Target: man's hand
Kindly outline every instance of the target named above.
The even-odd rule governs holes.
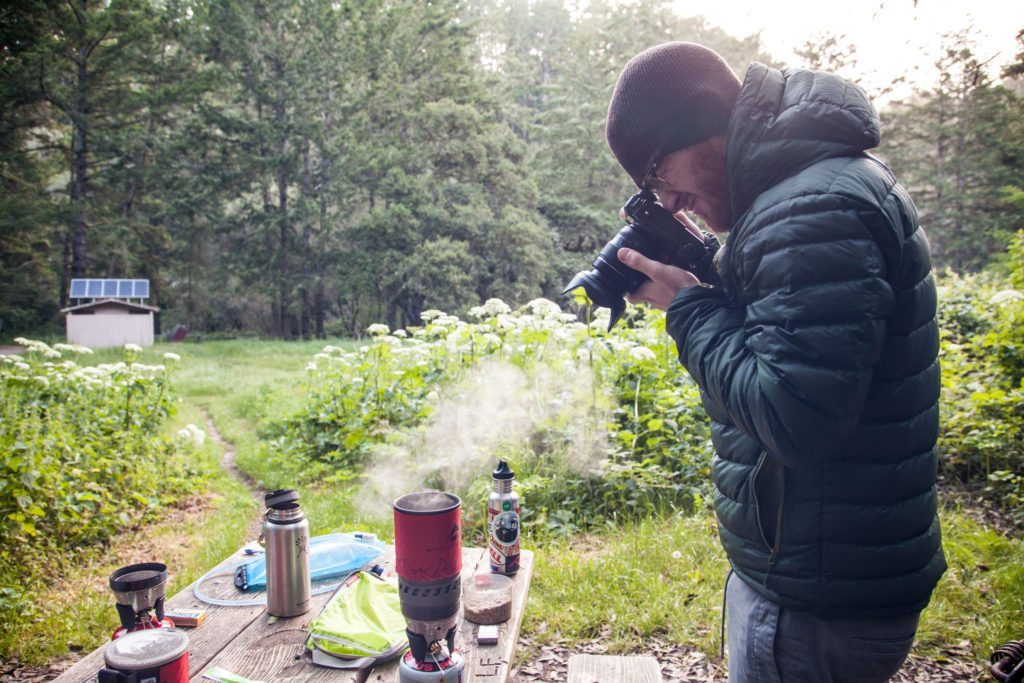
[[[674,297],[681,289],[699,284],[698,279],[686,270],[649,259],[638,252],[628,248],[621,248],[617,253],[619,260],[625,265],[646,275],[651,280],[626,297],[631,304],[645,302],[662,311],[666,310]]]

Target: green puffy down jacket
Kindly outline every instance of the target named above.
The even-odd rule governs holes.
[[[825,618],[883,618],[922,610],[945,569],[935,491],[940,380],[936,299],[928,245],[910,198],[883,163],[864,153],[879,142],[879,118],[859,87],[833,75],[808,71],[779,71],[754,63],[747,74],[728,128],[727,165],[734,225],[719,261],[725,288],[694,287],[681,291],[668,309],[668,330],[678,345],[680,361],[700,386],[717,454],[712,465],[720,539],[735,570],[753,589],[780,604]]]

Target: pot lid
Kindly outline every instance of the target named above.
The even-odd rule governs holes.
[[[183,654],[187,650],[189,639],[184,631],[174,628],[158,628],[137,631],[126,634],[109,643],[104,653],[106,665],[117,669],[131,671],[148,669],[172,662]]]

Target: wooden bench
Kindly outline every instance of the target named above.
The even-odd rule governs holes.
[[[285,619],[269,619],[263,606],[217,606],[200,602],[194,595],[192,585],[167,600],[167,609],[204,609],[207,613],[205,621],[197,628],[189,629],[190,683],[204,682],[203,673],[215,666],[256,681],[271,683],[298,681],[337,683],[391,682],[398,680],[398,659],[366,671],[337,670],[314,666],[304,645],[308,632],[308,625],[319,613],[330,597],[330,592],[312,596],[310,612],[297,617]],[[494,645],[477,645],[476,640],[477,625],[462,619],[456,638],[456,647],[465,658],[464,681],[482,680],[500,683],[508,680],[533,570],[533,554],[529,551],[521,551],[521,567],[514,579],[513,610],[511,619],[500,626],[498,643]],[[92,683],[104,662],[102,645],[55,680],[61,683]],[[240,596],[228,574],[214,576],[202,585],[203,594],[213,597]],[[483,548],[463,548],[463,579],[487,567],[487,553]],[[219,565],[223,567],[240,562],[247,557],[242,548]],[[386,565],[393,560],[393,550],[381,563]]]
[[[662,679],[660,666],[654,657],[646,656],[618,656],[578,654],[570,657],[568,668],[568,683],[660,683]]]

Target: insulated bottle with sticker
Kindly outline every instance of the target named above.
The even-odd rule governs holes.
[[[493,473],[493,481],[492,490],[488,497],[488,550],[491,572],[507,575],[515,575],[519,568],[520,544],[520,507],[518,494],[513,491],[514,473],[502,459]]]

